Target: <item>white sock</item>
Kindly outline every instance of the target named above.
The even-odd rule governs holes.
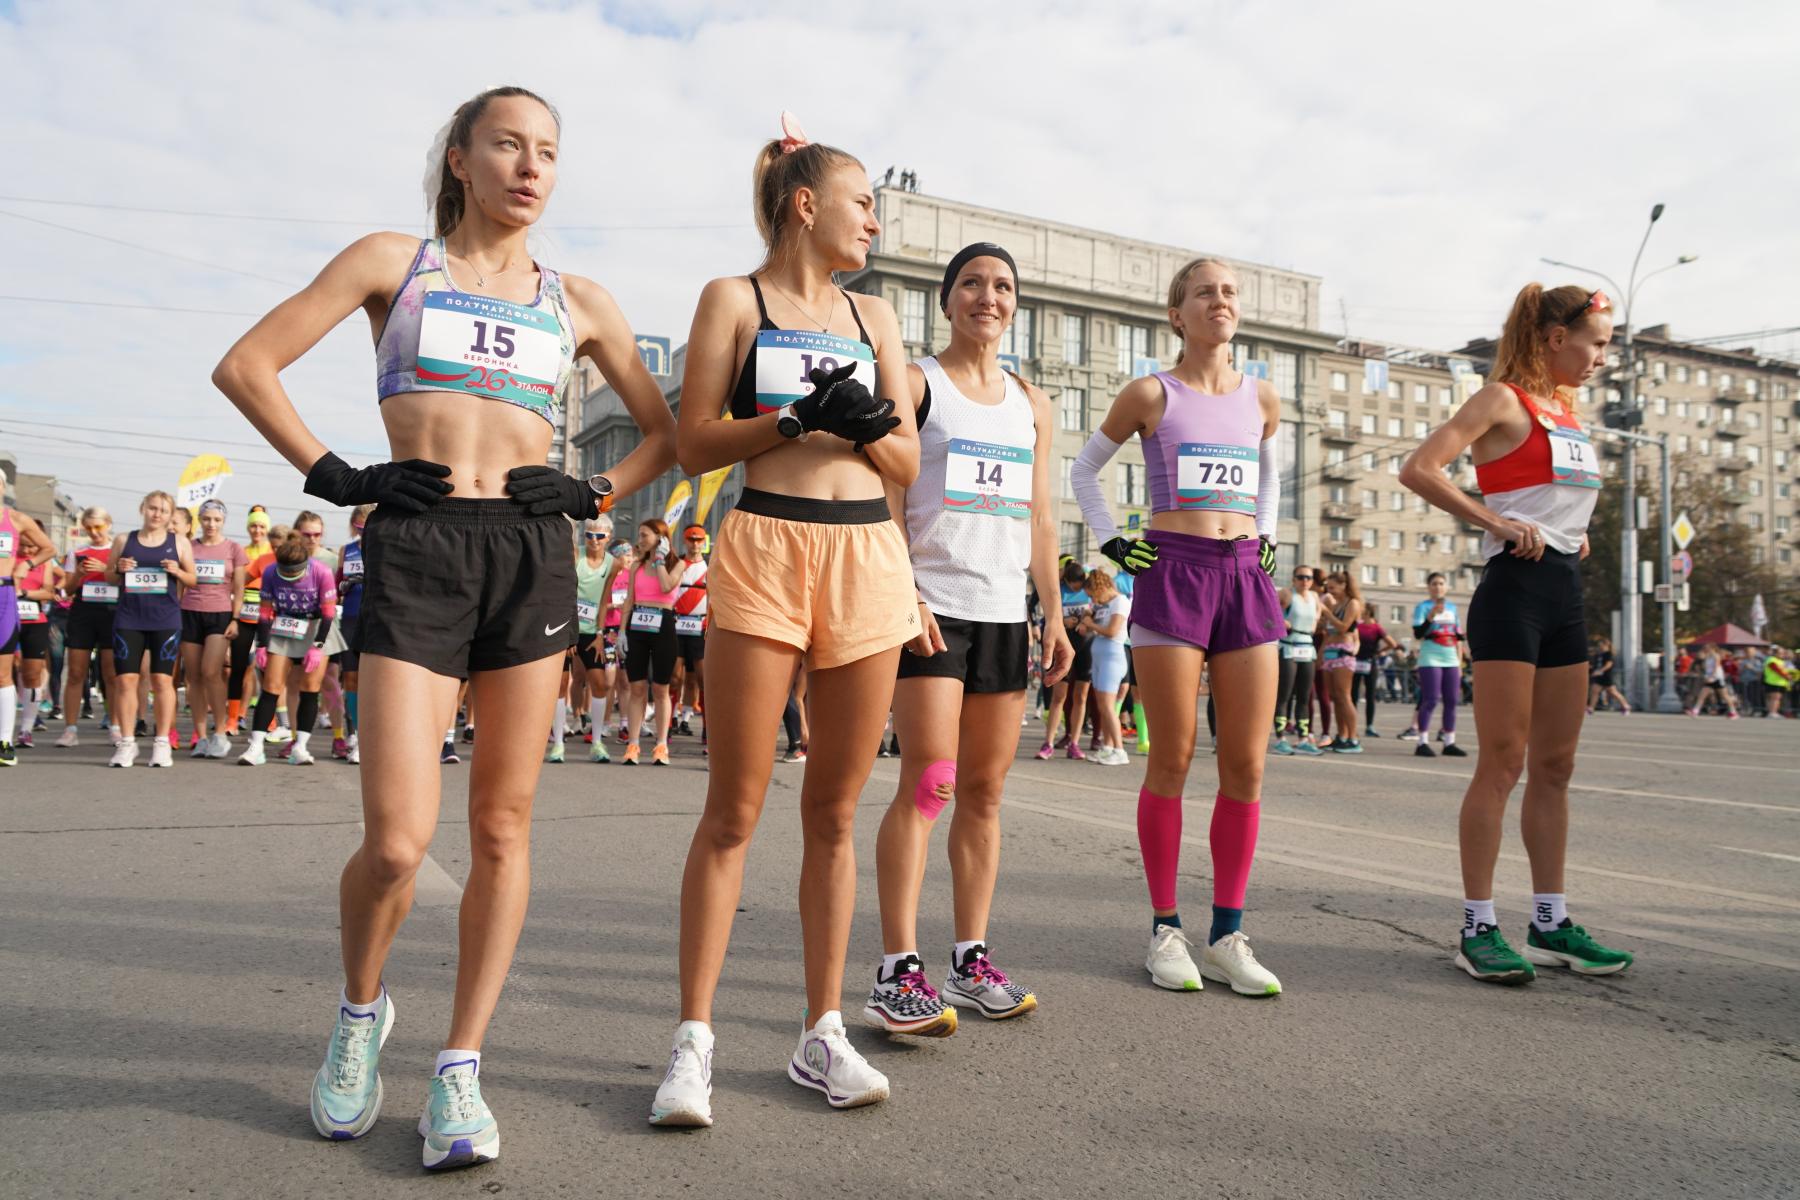
[[[896,954],[884,955],[882,966],[879,978],[889,981],[894,979],[897,966],[903,960],[909,958],[918,959],[917,950],[912,950]]]
[[[981,947],[984,954],[986,953],[986,947],[985,938],[967,941],[957,941],[954,946],[952,965],[953,969],[960,970],[965,960],[965,956],[969,950],[975,947]]]
[[[1491,899],[1485,900],[1464,899],[1464,919],[1462,933],[1464,937],[1473,937],[1477,932],[1477,927],[1484,924],[1492,928],[1497,928],[1497,919],[1495,913],[1494,903]]]
[[[14,730],[17,708],[17,688],[12,684],[0,689],[0,743],[11,743],[14,739]],[[10,597],[0,601],[11,604]]]
[[[454,742],[456,737],[456,724],[453,719],[443,739],[447,742]]]
[[[1441,740],[1442,744],[1447,745],[1455,744],[1455,735],[1454,731],[1447,731],[1442,733]]]
[[[606,703],[604,699],[590,698],[589,715],[591,728],[597,739],[605,731],[605,713]]]
[[[249,749],[255,749],[263,746],[268,736],[267,732],[261,729],[255,729],[250,733],[249,744]]]
[[[170,745],[170,738],[166,736],[155,736],[153,739],[153,746],[156,745],[166,746]]]
[[[565,735],[565,731],[568,708],[568,702],[564,699],[558,699],[555,704],[555,713],[551,730],[548,741],[553,743],[562,741]]]
[[[379,1010],[385,995],[384,987],[375,1000],[364,1004],[349,1001],[347,997],[347,991],[340,990],[340,1004],[343,1009],[358,1017],[365,1017],[375,1015]]]
[[[481,1052],[474,1050],[446,1049],[438,1052],[433,1074],[441,1074],[448,1066],[472,1063],[475,1074],[479,1074]]]
[[[294,744],[297,749],[305,750],[308,742],[312,735],[311,731],[295,731],[294,736]]]
[[[1533,925],[1541,932],[1549,932],[1558,927],[1567,916],[1565,894],[1533,894],[1534,905]]]

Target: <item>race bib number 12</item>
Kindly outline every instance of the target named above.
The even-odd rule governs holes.
[[[1181,443],[1178,449],[1177,505],[1180,510],[1208,510],[1255,514],[1260,471],[1259,453],[1256,448],[1202,443]]]
[[[561,364],[561,332],[551,313],[492,298],[456,292],[431,291],[425,294],[420,319],[416,374],[418,385],[510,401],[541,413],[550,409]]]
[[[954,438],[949,441],[946,463],[944,506],[948,510],[1027,519],[1031,511],[1031,476],[1033,452],[1029,449]]]
[[[1559,427],[1549,431],[1553,483],[1588,488],[1599,488],[1601,484],[1596,454],[1590,441],[1583,431]]]
[[[865,343],[829,333],[787,330],[760,330],[756,339],[756,404],[759,415],[776,411],[814,391],[809,375],[815,369],[834,371],[846,363],[854,363],[853,377],[873,394],[877,388],[873,349]]]

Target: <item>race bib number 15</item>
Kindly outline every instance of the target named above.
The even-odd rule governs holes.
[[[434,291],[426,293],[421,311],[416,373],[418,385],[504,400],[543,412],[550,408],[561,365],[561,333],[551,313],[491,298],[463,293]]]
[[[1259,453],[1256,448],[1202,443],[1181,443],[1178,449],[1177,505],[1180,510],[1208,510],[1255,514],[1260,471]]]
[[[949,441],[946,463],[944,506],[948,510],[1028,519],[1031,511],[1031,476],[1033,453],[1031,449],[954,438]]]

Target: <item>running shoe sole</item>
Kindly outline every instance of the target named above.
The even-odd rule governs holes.
[[[1478,981],[1510,986],[1516,986],[1532,982],[1534,974],[1528,971],[1511,971],[1491,973],[1482,973],[1459,951],[1453,960],[1455,965]]]
[[[1592,976],[1609,975],[1623,970],[1631,964],[1624,962],[1613,964],[1595,964],[1573,955],[1565,954],[1542,947],[1533,946],[1528,943],[1519,950],[1524,958],[1536,966],[1566,968],[1578,974]]]
[[[681,1106],[663,1110],[653,1108],[648,1121],[654,1126],[669,1128],[711,1127],[713,1122],[709,1113],[705,1113],[690,1107]]]
[[[332,1140],[353,1140],[366,1134],[379,1117],[384,1098],[384,1086],[378,1071],[372,1101],[353,1123],[342,1126],[332,1122],[322,1112],[318,1104],[316,1085],[309,1105],[315,1130],[323,1137]],[[390,1000],[385,1007],[384,1021],[378,1036],[378,1052],[385,1044],[395,1023],[394,1006]]]
[[[1038,1007],[1034,993],[1027,993],[1019,1003],[1010,1007],[998,1010],[989,1008],[977,998],[959,992],[946,990],[941,993],[944,999],[954,1007],[973,1009],[989,1020],[1007,1020],[1033,1011]]]
[[[883,1030],[891,1034],[922,1037],[940,1038],[952,1036],[957,1030],[957,1015],[953,1008],[947,1008],[939,1014],[919,1020],[907,1021],[895,1018],[873,1004],[868,1004],[863,1011],[864,1022],[870,1027]]]
[[[1255,998],[1267,998],[1281,995],[1281,989],[1279,984],[1261,991],[1238,987],[1228,973],[1218,968],[1202,963],[1197,967],[1205,980],[1227,985],[1235,994]]]
[[[438,1171],[463,1168],[494,1160],[499,1156],[500,1140],[497,1124],[482,1137],[459,1137],[454,1139],[450,1148],[445,1151],[435,1151],[429,1140],[429,1116],[421,1116],[418,1132],[422,1139],[422,1164],[425,1170]]]
[[[826,1080],[813,1074],[790,1059],[787,1075],[797,1084],[823,1093],[833,1108],[851,1108],[886,1101],[889,1097],[889,1088],[884,1086],[870,1089],[860,1093],[846,1095],[833,1092]]]

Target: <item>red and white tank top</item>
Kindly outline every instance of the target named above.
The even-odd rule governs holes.
[[[1524,442],[1500,458],[1476,466],[1477,481],[1486,505],[1501,516],[1538,527],[1549,547],[1564,553],[1578,552],[1596,503],[1601,482],[1597,452],[1574,414],[1549,408],[1515,385],[1508,384],[1533,420]],[[1483,539],[1483,555],[1490,558],[1504,551],[1504,543],[1489,532]]]

